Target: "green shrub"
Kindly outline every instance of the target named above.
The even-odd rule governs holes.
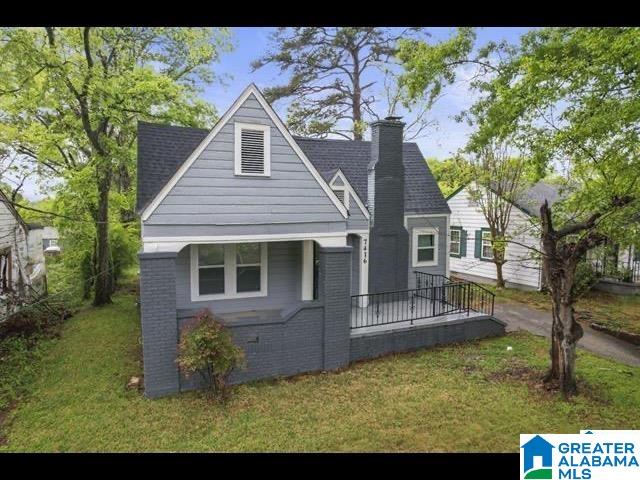
[[[583,261],[577,264],[575,274],[575,279],[573,287],[573,292],[576,297],[581,296],[590,290],[597,280],[597,274],[591,262]]]
[[[244,351],[234,344],[231,333],[219,320],[215,318],[209,310],[205,309],[198,313],[194,319],[182,329],[178,352],[178,364],[187,376],[197,373],[201,376],[210,392],[220,400],[226,400],[228,393],[228,377],[235,368],[244,366]]]

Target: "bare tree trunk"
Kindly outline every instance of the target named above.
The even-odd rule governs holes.
[[[103,305],[111,303],[111,294],[112,290],[111,285],[109,236],[108,214],[109,206],[110,172],[106,171],[99,174],[98,185],[98,203],[96,223],[97,242],[96,255],[96,271],[95,292],[93,304],[97,306]]]
[[[354,64],[352,77],[353,79],[352,112],[353,122],[353,134],[354,140],[363,140],[363,133],[361,129],[362,113],[362,94],[360,82],[360,75],[361,75],[359,62],[358,51],[354,49],[351,54]]]
[[[565,397],[569,397],[577,393],[577,386],[575,374],[576,344],[583,335],[583,329],[575,319],[573,306],[574,300],[572,291],[574,282],[575,269],[577,264],[576,257],[559,254],[558,236],[553,228],[551,220],[551,212],[546,204],[541,208],[543,256],[543,270],[545,271],[552,301],[552,313],[551,346],[550,350],[551,364],[550,368],[544,379],[546,383],[558,382],[559,388]]]
[[[496,287],[499,288],[503,288],[505,287],[505,283],[503,275],[503,268],[504,262],[500,261],[496,261],[498,262],[495,262],[496,270]]]

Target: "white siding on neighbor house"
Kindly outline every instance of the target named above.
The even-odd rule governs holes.
[[[307,231],[333,231],[345,228],[345,219],[253,95],[246,100],[209,144],[145,222],[145,235],[160,236],[175,236],[178,231],[188,235],[210,235],[213,227],[216,235],[235,234],[240,228],[245,233],[272,233],[292,231],[291,224],[298,224]],[[271,176],[267,177],[234,176],[234,122],[270,125]]]
[[[24,230],[20,226],[18,221],[6,205],[0,200],[0,252],[10,248],[11,250],[11,264],[12,268],[11,277],[12,283],[15,285],[19,277],[19,266],[22,265],[23,271],[26,268],[28,256],[28,246]]]
[[[450,227],[462,227],[467,233],[466,256],[462,258],[450,257],[450,269],[452,273],[458,272],[496,280],[496,268],[494,262],[482,260],[474,257],[476,231],[489,227],[480,208],[471,198],[466,188],[447,201],[451,210]],[[507,261],[503,266],[503,274],[505,281],[515,284],[536,288],[540,288],[540,269],[539,262],[531,258],[536,253],[526,247],[513,243],[509,243],[506,248],[506,255]],[[529,216],[514,206],[511,211],[509,234],[514,236],[512,240],[539,250],[540,242],[535,236],[535,229],[531,229],[531,221]]]

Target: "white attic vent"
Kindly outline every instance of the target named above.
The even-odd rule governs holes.
[[[345,204],[345,190],[343,189],[334,189],[333,191],[338,198],[342,204]]]
[[[253,124],[235,123],[235,175],[263,176],[270,176],[270,127],[267,125]]]

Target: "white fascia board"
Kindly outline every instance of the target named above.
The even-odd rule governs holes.
[[[297,144],[275,112],[265,99],[257,87],[252,82],[243,92],[228,110],[224,114],[205,138],[192,153],[144,210],[141,215],[141,221],[146,221],[204,150],[251,94],[253,94],[272,120],[278,129],[334,204],[345,219],[349,216],[346,209]]]

